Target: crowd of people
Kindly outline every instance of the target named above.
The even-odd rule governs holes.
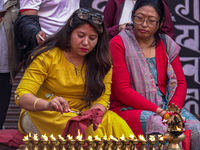
[[[2,127],[5,120],[7,109],[9,104],[13,77],[17,74],[23,63],[24,67],[24,74],[15,92],[15,102],[21,109],[18,125],[19,130],[22,134],[35,133],[39,135],[46,134],[49,136],[52,134],[56,136],[62,133],[63,136],[70,134],[76,136],[78,127],[85,137],[89,135],[102,137],[105,135],[120,138],[123,134],[127,139],[131,135],[138,137],[138,135],[164,134],[167,130],[167,125],[162,123],[163,117],[167,112],[168,107],[174,104],[180,109],[182,117],[186,118],[185,129],[192,131],[189,138],[191,150],[198,150],[200,141],[200,122],[188,110],[184,108],[187,86],[180,60],[179,55],[181,48],[174,40],[173,26],[166,0],[108,0],[102,16],[102,14],[92,9],[84,8],[79,8],[79,1],[59,0],[54,1],[32,0],[15,0],[13,4],[5,9],[10,12],[10,9],[19,8],[20,15],[15,17],[14,24],[10,23],[8,13],[0,20],[3,24],[0,28],[1,35],[0,42],[5,44],[0,47],[0,52],[7,57],[1,55],[0,68],[0,81],[6,81],[5,85],[9,85],[7,89],[0,84],[0,95],[6,94],[7,98],[0,98],[0,108],[6,107],[0,121],[0,127]],[[0,9],[5,5],[8,1],[0,1]],[[10,24],[9,29],[11,33],[7,35],[7,24]],[[10,53],[15,59],[11,62],[9,58]],[[17,47],[20,53],[14,55]],[[3,88],[9,93],[2,92]],[[8,40],[8,35],[13,41]]]

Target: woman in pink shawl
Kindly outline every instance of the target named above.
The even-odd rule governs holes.
[[[157,133],[162,134],[167,131],[167,125],[162,124],[162,118],[165,113],[168,106],[174,103],[181,111],[182,116],[186,118],[185,128],[191,130],[191,149],[195,150],[199,149],[200,143],[200,122],[187,110],[183,107],[185,101],[187,86],[185,78],[179,58],[180,46],[173,41],[169,36],[164,34],[164,40],[161,40],[160,31],[163,22],[164,14],[164,6],[162,0],[137,0],[132,13],[133,26],[128,27],[123,30],[110,41],[110,47],[113,58],[113,73],[111,94],[110,101],[110,109],[112,110],[122,117],[128,124],[136,136],[140,134],[153,134]]]

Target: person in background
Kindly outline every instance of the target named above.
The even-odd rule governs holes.
[[[0,18],[0,55],[0,105],[0,130],[4,128],[3,127],[5,120],[10,101],[12,86],[14,82],[14,77],[17,73],[17,47],[14,41],[14,27],[13,23],[17,17],[18,16],[19,8],[19,0],[1,0],[0,3],[0,10],[7,10],[7,11],[4,17]]]
[[[19,62],[23,63],[24,60],[26,60],[33,49],[40,44],[50,35],[54,34],[64,25],[66,21],[74,11],[78,9],[79,7],[80,0],[52,0],[54,1],[46,0],[20,0],[20,14],[21,14],[17,19],[15,23],[15,38],[17,43],[20,50],[19,57]]]
[[[111,53],[113,58],[113,71],[110,101],[110,109],[115,112],[126,121],[136,136],[140,134],[148,135],[157,133],[162,134],[167,131],[167,125],[162,124],[162,117],[166,114],[166,110],[173,102],[181,111],[181,115],[186,119],[185,128],[191,131],[191,150],[197,150],[200,146],[200,123],[188,110],[183,107],[184,106],[187,88],[186,82],[179,57],[180,47],[172,38],[165,34],[163,40],[161,39],[160,30],[164,17],[164,6],[162,0],[137,0],[132,13],[133,26],[128,27],[121,31],[118,35],[111,39],[110,44]]]
[[[101,113],[102,120],[94,133],[92,127],[92,123],[88,128],[86,134],[89,135],[102,137],[105,135],[109,136],[112,135],[119,138],[123,134],[128,138],[133,133],[125,121],[115,113],[107,109],[111,91],[112,63],[111,57],[108,44],[108,39],[105,25],[103,21],[104,16],[98,13],[82,8],[81,8],[74,12],[65,25],[54,35],[50,36],[38,47],[33,51],[28,60],[26,69],[24,75],[19,84],[16,91],[16,97],[15,102],[22,110],[19,119],[18,126],[21,133],[26,134],[30,132],[33,133],[44,134],[57,136],[62,133],[69,119],[77,116],[76,112],[83,112],[83,118],[84,114],[98,109],[97,113]]]
[[[103,14],[105,17],[105,22],[110,39],[111,38],[115,36],[123,29],[128,25],[126,24],[132,24],[131,14],[134,7],[135,3],[137,0],[108,0],[108,1],[104,10]],[[161,33],[164,33],[168,35],[173,39],[174,39],[173,23],[172,22],[169,9],[168,8],[168,3],[164,0],[163,1],[165,10],[164,19],[161,29]]]

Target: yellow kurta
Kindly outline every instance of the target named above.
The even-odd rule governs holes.
[[[78,66],[77,73],[75,71],[75,67],[72,63],[68,62],[64,55],[64,52],[57,48],[55,48],[50,51],[43,53],[36,58],[30,65],[26,70],[23,77],[20,82],[17,88],[16,93],[19,97],[27,93],[31,93],[36,96],[45,100],[50,101],[57,96],[62,97],[67,101],[71,110],[77,111],[83,109],[83,111],[88,110],[91,106],[83,108],[87,106],[87,102],[80,99],[84,90],[85,65],[82,69],[82,65]],[[56,136],[61,134],[66,125],[68,120],[72,117],[77,115],[74,113],[67,113],[61,114],[60,112],[52,111],[41,111],[37,112],[27,111],[29,116],[36,127],[41,134],[47,134],[48,136],[52,134]],[[131,130],[123,119],[113,112],[108,110],[104,115],[101,123],[95,133],[92,129],[92,125],[88,129],[86,133],[93,136],[98,134],[101,137],[105,135],[109,136],[112,135],[119,138],[124,134],[128,138],[130,134],[133,134]],[[95,101],[90,104],[92,105],[98,103],[103,105],[106,107],[108,106],[111,89],[112,68],[104,78],[105,89],[105,93],[99,98]],[[21,133],[25,134],[21,127],[21,117],[26,110],[22,109],[19,120],[18,126]],[[19,107],[19,102],[16,97],[15,102]],[[47,94],[53,97],[48,98]]]

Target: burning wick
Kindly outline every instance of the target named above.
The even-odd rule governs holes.
[[[125,141],[125,137],[123,133],[122,137],[120,137],[120,140]]]
[[[100,141],[102,139],[97,136],[99,135],[97,135],[94,137],[96,141]]]
[[[80,129],[78,129],[78,136],[77,134],[76,139],[81,141],[82,139],[82,134],[80,134]]]
[[[159,141],[163,141],[164,140],[162,135],[158,135],[158,139]]]
[[[179,131],[180,133],[181,130],[182,129],[176,126],[177,131]]]
[[[64,141],[65,139],[60,135],[58,135],[59,140]]]
[[[136,137],[135,136],[131,134],[129,137],[129,139],[136,141],[138,141]]]
[[[38,141],[38,134],[34,134],[33,139],[35,140],[33,141]]]
[[[92,136],[90,134],[88,137],[89,142],[90,141],[92,141]]]
[[[139,139],[142,141],[146,141],[143,135],[139,135]]]
[[[151,141],[155,141],[155,136],[153,135],[149,135],[149,140]]]
[[[48,141],[48,137],[46,136],[46,132],[43,136],[42,134],[41,136],[43,140],[44,141]]]
[[[69,140],[73,140],[73,136],[71,136],[70,134],[68,135],[67,136]]]
[[[107,136],[106,134],[103,138],[103,140],[108,140]]]
[[[50,137],[51,139],[51,140],[55,141],[56,139],[53,135],[52,133]]]
[[[116,141],[118,141],[116,138],[111,135],[110,134],[110,139]]]
[[[29,136],[27,134],[25,137],[24,135],[23,141],[28,141],[29,140]]]

